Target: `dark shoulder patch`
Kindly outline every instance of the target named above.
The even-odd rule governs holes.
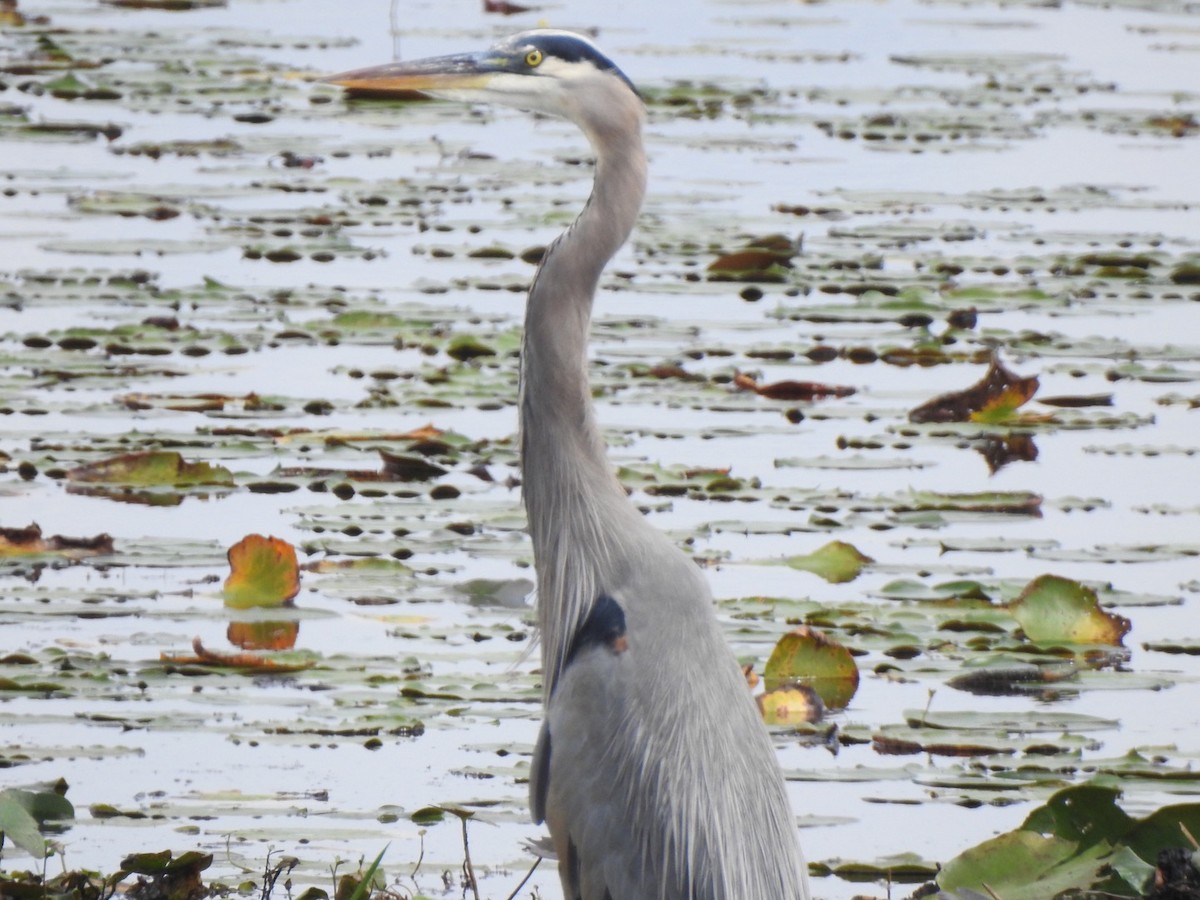
[[[625,614],[620,604],[607,594],[602,594],[597,600],[582,626],[573,639],[565,664],[569,666],[576,654],[591,646],[605,646],[615,653],[623,652],[627,647]]]

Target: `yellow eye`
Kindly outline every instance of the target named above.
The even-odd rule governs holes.
[[[543,53],[537,48],[529,50],[525,57],[525,64],[531,68],[536,67],[543,61]]]

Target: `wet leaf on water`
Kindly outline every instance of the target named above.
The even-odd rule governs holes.
[[[1121,725],[1118,720],[1085,714],[1062,711],[1050,708],[1041,708],[1031,712],[1017,714],[971,710],[904,710],[903,714],[908,728],[983,733],[987,732],[1021,734],[1067,734],[1073,732],[1088,733],[1118,729]]]
[[[1018,829],[986,841],[948,861],[936,878],[940,888],[949,891],[979,891],[1013,900],[1041,900],[1067,890],[1102,891],[1108,896],[1141,896],[1163,850],[1186,845],[1186,835],[1200,829],[1200,803],[1164,807],[1143,819],[1134,819],[1116,804],[1121,791],[1098,782],[1066,788],[1053,795],[1045,805],[1033,811]]]
[[[1010,372],[998,359],[993,359],[984,377],[970,388],[940,395],[909,412],[909,421],[916,423],[935,423],[972,421],[987,424],[1012,424],[1017,409],[1033,397],[1040,381],[1037,376],[1022,377]]]
[[[785,281],[798,248],[793,240],[783,235],[771,235],[751,241],[744,249],[721,255],[706,267],[711,281],[780,282]]]
[[[807,571],[817,575],[830,583],[846,583],[854,580],[873,559],[863,554],[851,544],[841,541],[831,541],[809,554],[789,557],[784,560],[785,564],[792,568]]]
[[[1109,393],[1088,395],[1062,395],[1039,398],[1038,402],[1045,405],[1064,408],[1077,408],[1102,406],[1107,407],[1113,405],[1113,395]]]
[[[34,523],[22,528],[0,528],[0,558],[51,555],[73,560],[99,555],[109,555],[115,551],[112,537],[104,533],[90,538],[67,537],[60,535],[43,536],[39,525]]]
[[[166,653],[159,654],[162,662],[177,666],[194,665],[236,669],[270,673],[291,673],[305,670],[315,665],[315,659],[286,659],[270,656],[262,656],[251,653],[221,653],[205,648],[199,638],[194,638],[192,644],[195,655],[190,657]]]
[[[813,382],[783,381],[765,384],[760,384],[748,375],[737,373],[734,377],[734,385],[742,390],[752,391],[766,398],[776,400],[808,401],[832,397],[847,397],[856,393],[856,389],[849,386],[831,385]]]
[[[1181,639],[1144,642],[1142,646],[1145,650],[1171,654],[1200,655],[1200,639],[1188,638],[1179,638]]]
[[[926,511],[931,510],[965,512],[998,513],[1009,515],[1025,515],[1040,517],[1043,498],[1039,495],[1023,491],[964,493],[943,493],[931,491],[913,491],[907,499],[899,499],[893,507],[898,510]]]
[[[925,881],[935,876],[938,870],[937,865],[913,853],[903,853],[873,861],[852,861],[836,860],[810,865],[810,874],[823,875],[827,873],[852,883],[879,882],[907,884],[913,884]]]
[[[445,811],[442,807],[436,806],[426,806],[415,811],[410,815],[410,819],[414,824],[421,825],[427,825],[436,824],[444,821],[445,815]]]
[[[1031,582],[1009,608],[1028,638],[1035,643],[1104,644],[1120,646],[1131,625],[1129,620],[1101,609],[1095,591],[1075,581],[1052,575],[1043,575]]]
[[[991,605],[992,597],[980,582],[972,580],[953,581],[930,586],[920,582],[907,579],[898,579],[888,583],[874,592],[879,596],[895,600],[938,602],[965,600],[975,601]]]
[[[441,477],[447,473],[446,469],[428,461],[420,456],[393,453],[380,449],[379,453],[383,463],[383,471],[388,475],[401,481],[428,481]]]
[[[527,12],[538,7],[530,7],[510,2],[507,0],[484,0],[484,11],[487,13],[494,13],[504,15],[512,15]]]
[[[75,815],[73,806],[58,790],[41,788],[36,790],[6,788],[0,791],[0,836],[11,841],[37,859],[46,857],[46,845],[40,829],[48,822],[71,820]]]
[[[298,593],[300,586],[299,571],[295,548],[287,542],[277,538],[251,534],[229,549],[227,556],[231,571],[224,584],[224,598],[226,606],[242,609],[253,607],[278,607],[288,602]]]
[[[816,629],[802,626],[783,636],[776,644],[764,667],[764,678],[769,691],[787,687],[793,681],[810,686],[816,691],[824,705],[832,709],[844,709],[858,690],[859,672],[853,656],[847,648]]]
[[[963,665],[965,671],[948,679],[947,686],[980,696],[1018,696],[1039,691],[1050,685],[1057,685],[1076,677],[1077,669],[1072,662],[1052,662],[1044,665],[1010,657],[1001,657],[981,660]]]
[[[68,480],[75,483],[116,485],[140,487],[165,486],[175,487],[219,485],[231,487],[234,483],[233,474],[223,467],[203,462],[188,463],[177,451],[150,451],[126,454],[81,465],[67,472]]]

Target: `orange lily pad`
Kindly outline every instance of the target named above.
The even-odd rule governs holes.
[[[290,543],[278,538],[252,534],[230,548],[227,555],[232,570],[224,585],[225,605],[233,608],[272,607],[282,606],[297,594],[300,586],[299,569],[295,549]]]

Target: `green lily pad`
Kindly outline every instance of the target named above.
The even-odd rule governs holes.
[[[1018,598],[1009,604],[1009,608],[1030,640],[1040,644],[1066,643],[1071,644],[1100,644],[1121,645],[1131,626],[1129,620],[1101,609],[1095,592],[1078,582],[1052,575],[1044,575],[1030,583]]]
[[[852,545],[841,541],[833,541],[807,555],[787,557],[784,561],[789,567],[811,572],[831,583],[842,583],[853,581],[862,572],[863,568],[874,561],[863,554]]]
[[[127,454],[90,463],[72,469],[66,474],[70,481],[85,484],[124,485],[137,487],[168,486],[173,487],[219,485],[230,486],[234,483],[232,474],[227,469],[204,462],[189,463],[176,451],[153,451]]]
[[[1133,819],[1116,804],[1121,791],[1095,783],[1067,788],[1052,796],[1046,805],[1032,812],[1019,829],[984,842],[949,861],[937,876],[938,885],[946,891],[984,891],[1015,900],[1042,900],[1068,890],[1111,892],[1118,896],[1141,896],[1157,862],[1159,851],[1182,844],[1184,831],[1200,827],[1200,804],[1166,807],[1141,820]]]
[[[764,667],[764,676],[769,692],[792,682],[798,682],[814,688],[827,708],[842,709],[847,706],[858,688],[859,672],[853,656],[844,646],[815,629],[801,627],[783,636],[774,647]]]

